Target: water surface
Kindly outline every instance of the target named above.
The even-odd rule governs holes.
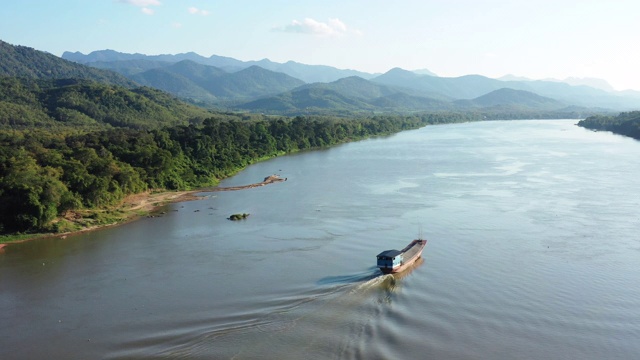
[[[496,359],[630,359],[640,354],[640,272],[634,271],[640,261],[640,245],[636,233],[640,225],[639,142],[608,133],[595,133],[575,126],[575,120],[484,122],[435,126],[321,150],[282,157],[252,166],[222,183],[223,187],[257,182],[275,172],[289,181],[237,192],[204,193],[204,200],[167,205],[166,215],[82,235],[11,245],[0,256],[0,359],[43,358],[188,358],[379,359],[383,358]],[[383,250],[403,247],[421,232],[429,241],[421,261],[401,276],[380,275],[375,266],[375,255]],[[235,222],[225,220],[231,213],[250,212],[248,220]]]

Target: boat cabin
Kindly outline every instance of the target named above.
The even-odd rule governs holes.
[[[377,266],[380,268],[392,268],[400,266],[402,264],[403,258],[402,252],[398,250],[386,250],[377,255]]]

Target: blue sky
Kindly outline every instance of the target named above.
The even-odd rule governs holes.
[[[605,79],[618,90],[631,89],[640,90],[640,45],[640,1],[634,0],[510,0],[385,0],[55,0],[10,0],[0,4],[0,39],[15,45],[22,45],[60,55],[65,51],[89,52],[103,49],[150,54],[170,54],[193,51],[204,56],[217,55],[233,57],[242,60],[259,60],[265,58],[279,62],[291,60],[308,64],[320,64],[371,72],[384,72],[396,66],[409,70],[426,68],[441,76],[476,74],[495,77],[511,74],[535,79],[577,77],[591,77]]]

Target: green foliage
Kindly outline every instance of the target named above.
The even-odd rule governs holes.
[[[75,197],[61,180],[61,173],[59,169],[37,163],[33,153],[28,152],[24,148],[8,149],[3,147],[0,162],[0,199],[0,218],[2,218],[2,227],[9,231],[14,230],[35,229],[42,228],[57,216],[59,212],[77,204]]]
[[[191,124],[152,129],[134,128],[115,128],[85,133],[39,131],[35,130],[0,130],[0,227],[9,232],[46,230],[61,231],[73,226],[63,221],[52,223],[54,219],[66,211],[87,208],[102,208],[118,204],[125,196],[151,189],[188,189],[216,185],[220,179],[235,173],[251,163],[286,153],[331,145],[372,136],[387,134],[431,124],[471,120],[464,115],[443,113],[409,116],[383,116],[355,119],[324,117],[267,118],[260,115],[218,114],[203,121],[201,125]],[[97,87],[96,91],[104,97],[109,97],[108,89]]]
[[[640,111],[633,111],[631,112],[624,112],[614,117],[612,116],[606,116],[600,115],[592,116],[578,122],[578,126],[594,130],[605,131],[610,131],[614,133],[631,137],[640,141]]]
[[[131,87],[135,86],[134,82],[127,79],[121,75],[111,71],[92,68],[69,61],[60,58],[51,54],[23,46],[15,46],[7,43],[0,40],[0,76],[17,77],[35,79],[49,79],[72,78],[86,79],[116,85]]]
[[[170,95],[155,89],[145,88],[128,89],[123,87],[101,84],[86,80],[31,80],[0,77],[0,128],[22,129],[35,127],[58,128],[72,127],[76,129],[93,130],[115,127],[142,128],[155,128],[201,121],[212,114],[208,111],[182,102]]]

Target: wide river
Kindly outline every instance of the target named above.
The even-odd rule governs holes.
[[[221,185],[226,186],[254,183],[275,172],[288,181],[237,192],[204,193],[203,200],[167,205],[165,215],[81,235],[10,245],[0,253],[0,359],[135,359],[139,358],[256,359],[631,359],[640,357],[640,185],[640,142],[609,133],[589,131],[575,126],[576,120],[496,121],[434,126],[321,150],[281,157],[251,166]],[[375,267],[376,254],[386,249],[400,249],[421,233],[429,242],[419,263],[400,275],[381,275]],[[234,222],[226,219],[231,213],[250,212],[248,220]]]

